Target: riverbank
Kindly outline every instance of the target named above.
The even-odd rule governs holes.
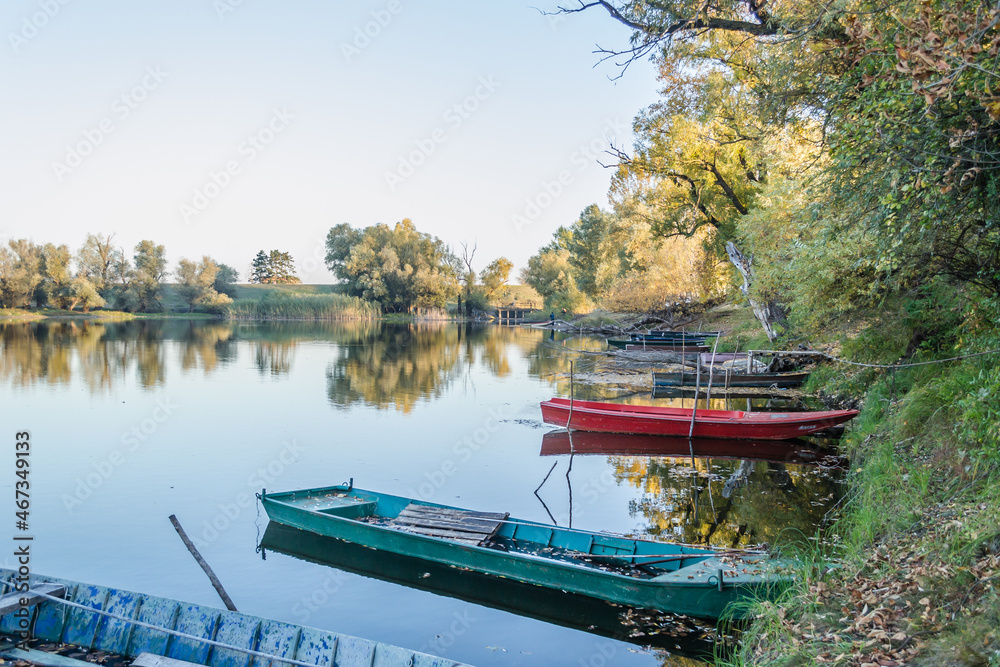
[[[775,546],[793,554],[801,564],[797,584],[779,601],[758,605],[739,649],[717,663],[732,666],[818,664],[881,666],[915,664],[1000,665],[1000,369],[1000,354],[979,354],[1000,349],[996,308],[956,301],[943,304],[914,303],[901,298],[875,311],[827,324],[825,330],[769,343],[747,308],[723,308],[706,312],[695,327],[723,331],[718,350],[788,348],[801,344],[862,365],[828,361],[817,366],[805,388],[832,407],[856,406],[862,410],[840,445],[852,463],[844,502],[811,539],[808,550],[777,542]],[[625,372],[603,360],[576,374],[575,381],[645,388],[647,373]],[[595,314],[569,322],[578,327],[622,320],[609,314]]]
[[[833,405],[856,404],[862,411],[840,446],[852,462],[845,502],[814,537],[812,551],[797,553],[802,564],[798,582],[779,603],[761,605],[738,653],[721,664],[738,665],[838,664],[865,665],[937,664],[1000,665],[1000,600],[998,596],[1000,533],[1000,354],[980,354],[1000,349],[996,309],[949,299],[945,304],[896,300],[863,318],[837,323],[815,347],[829,346],[838,357],[868,366],[832,362],[820,365],[807,386]]]

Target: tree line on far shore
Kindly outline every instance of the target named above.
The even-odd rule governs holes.
[[[25,239],[12,240],[0,250],[0,308],[50,308],[88,312],[98,307],[133,312],[162,312],[163,284],[171,277],[176,280],[176,290],[190,311],[227,312],[236,294],[237,270],[205,255],[200,260],[180,259],[174,272],[169,271],[165,248],[148,239],[136,244],[130,258],[110,235],[88,234],[85,242],[74,254],[67,245],[37,244]],[[343,293],[365,300],[386,312],[410,312],[415,308],[444,308],[447,302],[457,300],[460,312],[486,311],[490,304],[503,299],[514,263],[504,257],[495,258],[478,274],[471,266],[477,248],[463,244],[460,256],[437,237],[418,231],[410,219],[404,219],[394,225],[379,224],[358,230],[344,223],[330,229],[327,239],[326,265],[339,280]],[[300,284],[290,252],[260,250],[250,263],[249,282],[260,284]]]
[[[172,274],[168,270],[165,247],[150,240],[139,241],[129,259],[124,249],[115,244],[113,235],[88,234],[84,243],[74,254],[67,245],[38,244],[26,239],[10,240],[6,247],[0,247],[0,308],[52,308],[72,311],[78,309],[85,313],[95,308],[112,308],[128,312],[158,312],[164,310],[161,301],[164,282],[172,275],[177,281],[177,290],[190,312],[197,308],[217,313],[223,312],[233,300],[239,275],[237,270],[206,255],[199,260],[181,258]],[[261,251],[252,263],[251,282],[266,283],[299,283],[290,253],[273,250],[268,255]]]
[[[387,312],[409,312],[416,308],[443,308],[447,302],[455,298],[466,313],[487,309],[490,303],[505,296],[504,290],[514,264],[504,256],[494,259],[478,274],[471,268],[476,246],[470,250],[465,243],[460,257],[438,238],[418,231],[412,221],[407,218],[391,226],[382,223],[358,230],[343,222],[329,230],[326,243],[326,265],[340,281],[347,294],[375,303]]]

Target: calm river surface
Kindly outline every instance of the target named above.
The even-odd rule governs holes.
[[[643,443],[590,442],[600,454],[568,456],[562,437],[540,423],[539,400],[570,393],[566,375],[571,359],[586,367],[589,358],[560,348],[561,338],[539,330],[436,323],[250,324],[169,320],[116,323],[76,322],[0,323],[0,418],[11,464],[0,475],[0,497],[7,498],[7,544],[14,532],[14,439],[16,431],[31,431],[31,528],[34,572],[216,606],[221,602],[167,519],[175,513],[242,612],[314,626],[422,650],[478,665],[690,665],[662,638],[655,649],[613,638],[629,634],[629,625],[609,632],[574,601],[534,599],[530,591],[492,591],[488,581],[446,581],[448,573],[407,571],[406,564],[353,562],[342,567],[370,566],[413,587],[317,563],[329,549],[306,536],[270,530],[253,494],[337,484],[352,478],[359,487],[469,508],[588,529],[720,545],[774,544],[789,534],[810,534],[840,493],[838,483],[822,468],[773,460],[742,463],[746,483],[726,485],[742,465],[740,459],[636,456]],[[626,388],[577,387],[576,397],[625,397]],[[518,605],[537,618],[496,607]],[[464,590],[487,604],[458,599]],[[654,403],[648,396],[635,395],[626,400]],[[578,338],[567,343],[578,349],[589,342]]]

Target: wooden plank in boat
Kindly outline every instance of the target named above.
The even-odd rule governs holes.
[[[445,522],[428,519],[410,518],[405,518],[394,522],[398,526],[411,526],[432,529],[442,529],[468,533],[471,535],[490,535],[495,531],[498,526],[497,521],[490,525],[472,524],[465,522]]]
[[[503,520],[509,515],[505,513],[485,513],[425,506],[411,503],[389,524],[395,528],[407,532],[478,545],[493,535],[499,528]]]
[[[488,536],[484,534],[479,535],[449,531],[441,529],[432,529],[413,526],[397,525],[392,525],[392,527],[405,532],[429,536],[472,545],[479,545]]]
[[[401,513],[411,512],[431,513],[435,514],[466,517],[487,519],[504,520],[509,517],[509,513],[501,513],[483,512],[431,506],[414,503],[410,503]]]
[[[491,535],[493,531],[478,529],[470,529],[462,527],[453,527],[448,524],[425,525],[424,523],[396,522],[394,525],[398,529],[410,531],[412,528],[414,532],[424,531],[424,534],[437,534],[475,539],[483,539]]]
[[[469,518],[447,517],[418,513],[414,514],[406,513],[401,513],[394,522],[416,525],[451,527],[476,532],[492,532],[500,522],[499,520]]]

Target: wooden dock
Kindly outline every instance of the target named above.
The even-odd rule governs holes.
[[[512,306],[508,307],[500,307],[495,310],[495,319],[502,324],[517,324],[523,322],[527,314],[535,312],[539,309],[531,308],[520,308]]]

